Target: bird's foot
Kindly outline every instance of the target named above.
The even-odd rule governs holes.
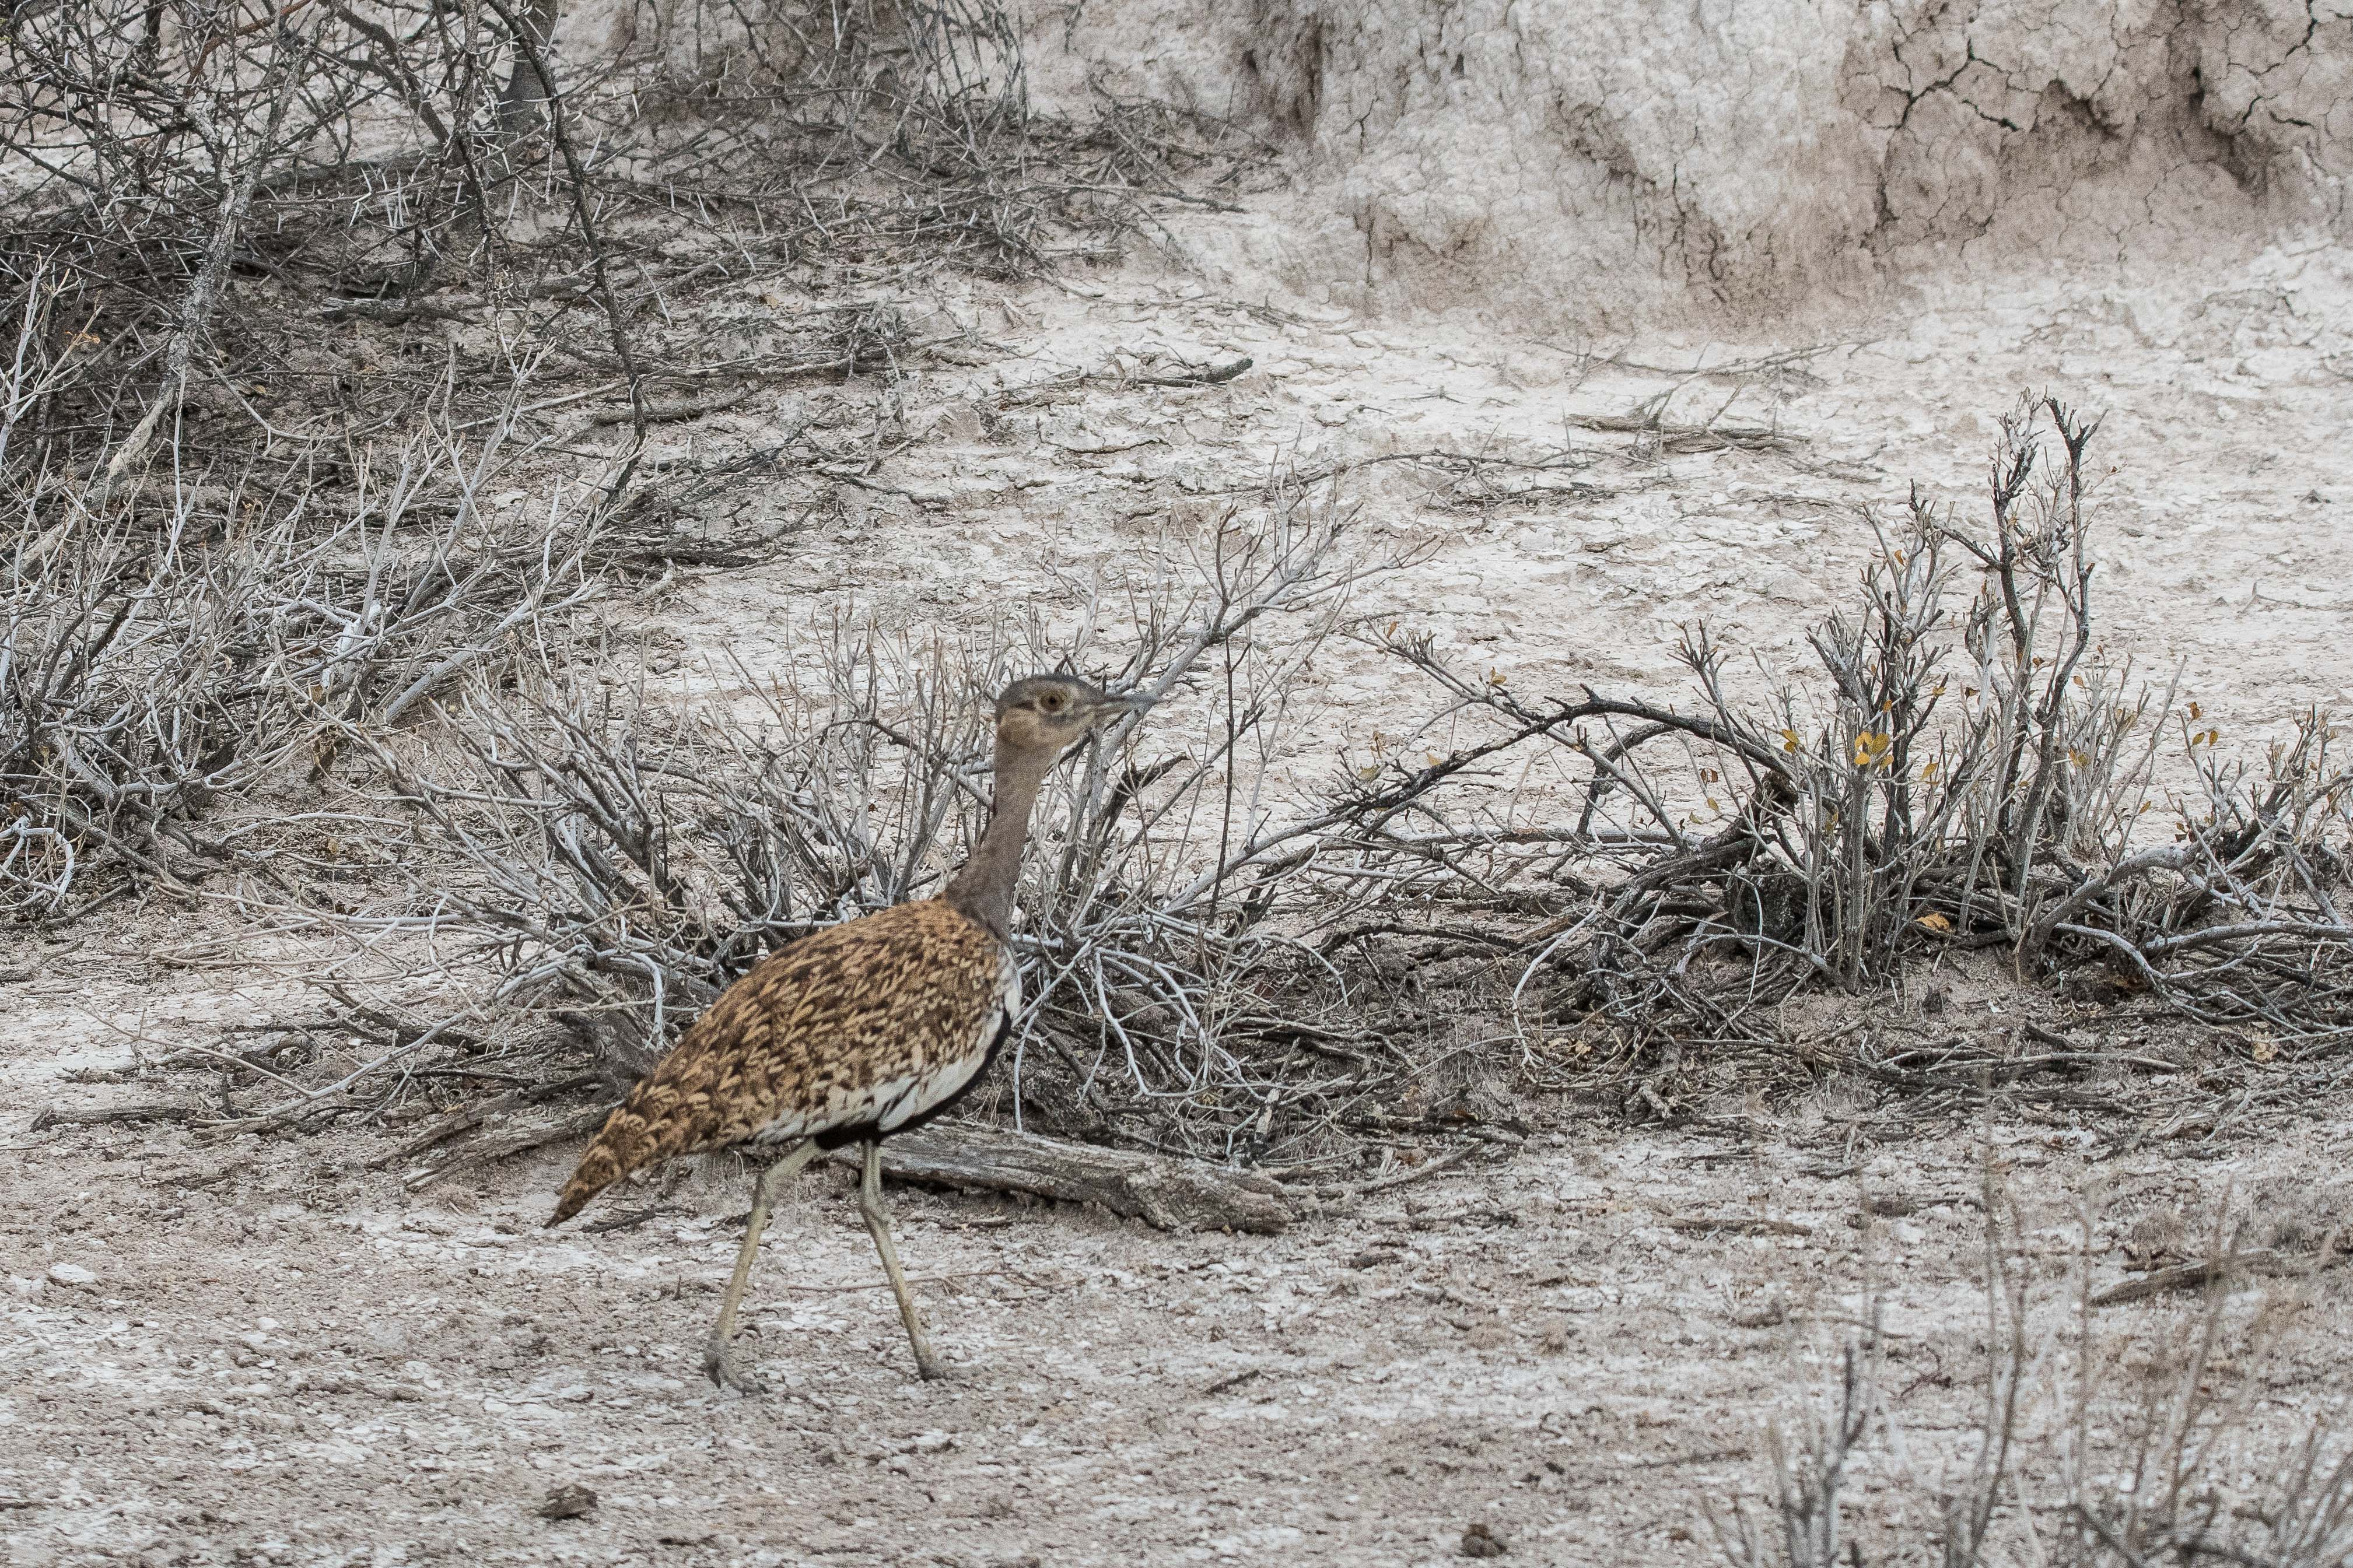
[[[745,1364],[736,1344],[714,1332],[706,1341],[703,1356],[703,1369],[714,1384],[748,1395],[765,1393],[765,1387]]]

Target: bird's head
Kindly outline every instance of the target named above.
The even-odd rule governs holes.
[[[1139,698],[1110,695],[1088,681],[1067,675],[1037,675],[1013,682],[998,698],[996,709],[996,736],[999,745],[1058,759],[1074,744],[1123,715],[1139,710],[1146,704]]]

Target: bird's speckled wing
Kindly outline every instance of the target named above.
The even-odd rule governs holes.
[[[984,927],[937,900],[895,907],[798,939],[736,981],[632,1091],[596,1134],[564,1191],[551,1225],[569,1217],[614,1180],[665,1158],[749,1142],[779,1142],[871,1125],[891,1131],[959,1092],[977,1074],[1018,1000],[1011,952]]]

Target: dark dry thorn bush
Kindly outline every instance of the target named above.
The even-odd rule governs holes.
[[[310,486],[274,488],[266,475],[214,476],[210,483],[156,484],[150,505],[96,513],[73,505],[54,517],[26,504],[0,544],[0,909],[57,923],[147,886],[181,893],[225,869],[268,868],[280,820],[262,797],[283,801],[332,765],[337,737],[351,727],[396,728],[436,694],[512,656],[517,640],[596,595],[606,575],[580,508],[528,509],[493,520],[477,504],[502,473],[496,442],[468,448],[416,444],[332,500]]]
[[[1017,38],[1003,11],[983,3],[632,6],[605,58],[550,42],[554,0],[221,6],[185,0],[37,0],[11,9],[0,92],[0,907],[58,921],[142,885],[174,889],[259,849],[266,832],[225,838],[195,825],[224,804],[328,767],[361,728],[378,737],[414,721],[423,701],[520,638],[563,639],[568,610],[616,576],[765,558],[857,483],[886,437],[823,437],[805,426],[718,465],[647,461],[647,431],[806,377],[893,376],[937,348],[886,304],[796,311],[751,334],[733,316],[670,309],[682,291],[754,275],[889,279],[946,265],[1016,270],[1049,265],[1057,238],[1107,242],[1140,216],[1139,198],[1232,161],[1228,133],[1210,119],[1125,103],[1081,126],[1029,113]],[[491,481],[542,498],[536,522],[488,515]],[[756,485],[772,506],[756,526],[712,524]]]
[[[590,392],[628,410],[613,490],[681,387],[702,394],[863,362],[872,343],[746,355],[679,326],[670,302],[700,286],[790,272],[885,283],[947,266],[1024,274],[1108,249],[1198,177],[1230,172],[1257,150],[1211,117],[1107,99],[1084,124],[1032,114],[1012,23],[986,1],[630,5],[602,48],[549,42],[554,0],[490,0],[456,8],[422,0],[317,0],[251,8],[175,0],[38,0],[13,8],[0,72],[0,163],[22,174],[0,191],[0,298],[10,323],[34,331],[50,373],[7,409],[6,471],[47,503],[122,482],[165,445],[181,470],[242,454],[296,467],[322,443],[496,412],[518,371],[579,416]]]
[[[1194,563],[1114,603],[1071,588],[1078,621],[917,645],[841,626],[766,681],[736,671],[731,703],[682,710],[628,695],[526,595],[367,702],[311,704],[321,747],[362,769],[373,790],[320,853],[292,832],[240,845],[249,910],[269,925],[339,931],[358,942],[338,1015],[376,1054],[279,1117],[385,1113],[435,1054],[527,1077],[632,1076],[752,962],[807,930],[935,890],[985,819],[985,697],[1019,668],[1061,661],[1168,700],[1060,775],[1023,895],[1028,1006],[995,1109],[1008,1120],[1324,1178],[1346,1173],[1377,1136],[1455,1130],[1495,1114],[1451,1105],[1499,1066],[1556,1086],[1617,1082],[1635,1114],[1668,1115],[1685,1052],[1742,1046],[1788,1055],[1777,1005],[1803,992],[1870,993],[1934,953],[1991,948],[2034,984],[2083,969],[2179,1017],[2257,1028],[2273,1055],[2318,1054],[2334,1037],[2347,933],[2334,913],[2342,784],[2317,719],[2250,771],[2221,762],[2214,727],[2104,658],[2094,636],[2083,461],[2092,431],[2055,405],[2030,405],[2010,421],[1991,486],[1995,526],[1980,535],[1915,497],[1843,606],[1813,630],[1811,676],[1736,686],[1722,644],[1697,626],[1683,644],[1698,699],[1534,696],[1455,669],[1426,641],[1370,633],[1366,598],[1409,563],[1356,556],[1336,511],[1291,490],[1209,532]],[[1352,628],[1439,687],[1460,745],[1434,753],[1411,738],[1329,772],[1301,760],[1314,662]],[[1982,1091],[1983,1074],[2090,1058],[2063,1037],[1990,1052],[1958,1036],[1893,1053],[1864,1041],[1853,1065],[1928,1100]],[[336,862],[375,877],[367,893],[322,899],[302,879]],[[1556,786],[1493,789],[1495,766],[1534,754]],[[2116,1110],[2107,1097],[2064,1084],[2034,1091],[2052,1105]],[[42,847],[20,832],[8,865],[37,889]],[[579,545],[584,585],[606,558]]]
[[[1710,627],[1690,627],[1681,650],[1694,697],[1535,696],[1452,665],[1427,637],[1388,636],[1379,646],[1444,694],[1439,723],[1482,725],[1481,742],[1419,766],[1411,742],[1371,770],[1383,787],[1415,791],[1418,834],[1365,839],[1366,865],[1408,877],[1419,908],[1397,939],[1485,971],[1509,968],[1510,1016],[1532,1066],[1588,1045],[1597,1026],[1663,1072],[1694,1042],[1776,1045],[1775,1007],[1800,990],[1882,988],[1918,958],[1962,948],[2000,950],[2029,983],[2082,967],[2201,1024],[2256,1028],[2282,1054],[2326,1050],[2348,1022],[2353,932],[2337,910],[2347,783],[2328,723],[2310,713],[2256,765],[2225,760],[2219,729],[2173,689],[2139,683],[2097,643],[2085,451],[2097,428],[2052,401],[2031,401],[2008,418],[1989,480],[1990,518],[1977,530],[1915,494],[1903,517],[1872,520],[1880,545],[1851,599],[1810,633],[1812,669],[1738,671]],[[1551,797],[1450,786],[1469,763],[1539,751],[1564,787]],[[1539,921],[1462,931],[1458,911],[1493,912],[1514,898]],[[1637,1096],[1659,1110],[1653,1071]]]
[[[1364,900],[1335,900],[1315,869],[1323,844],[1360,809],[1301,795],[1282,768],[1310,698],[1305,671],[1347,620],[1358,587],[1400,564],[1351,554],[1344,515],[1292,491],[1257,516],[1230,518],[1194,559],[1119,603],[1098,595],[1065,627],[1007,625],[970,640],[913,643],[839,626],[773,683],[735,673],[760,714],[659,710],[544,664],[501,686],[478,680],[438,708],[437,721],[394,739],[351,725],[383,793],[352,820],[406,822],[396,833],[340,830],[371,864],[406,868],[409,883],[343,915],[276,903],[266,919],[334,927],[363,945],[348,972],[396,1017],[377,1081],[390,1091],[419,1058],[398,1047],[423,1040],[480,1067],[481,1047],[451,1040],[450,1026],[488,1037],[515,1064],[590,1059],[625,1084],[724,986],[779,944],[814,928],[937,891],[987,819],[989,695],[1019,672],[1059,664],[1157,700],[1148,723],[1125,722],[1058,771],[1038,816],[1017,935],[1027,998],[998,1091],[1007,1120],[1306,1174],[1342,1171],[1417,1061],[1410,1044],[1352,1010],[1348,980],[1311,939]]]

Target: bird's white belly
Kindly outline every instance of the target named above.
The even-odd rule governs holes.
[[[861,1085],[843,1085],[831,1089],[822,1106],[791,1111],[770,1121],[753,1135],[753,1142],[770,1143],[797,1140],[838,1129],[871,1123],[886,1133],[923,1114],[963,1089],[987,1064],[990,1046],[1008,1020],[1018,1015],[1022,1000],[1018,966],[1008,951],[1001,959],[999,994],[964,1050],[951,1054],[923,1071]]]

